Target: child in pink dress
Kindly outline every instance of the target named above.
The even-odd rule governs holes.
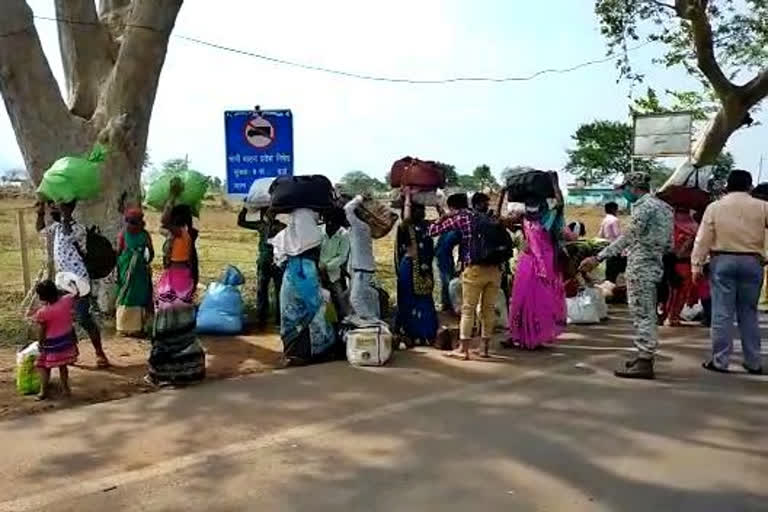
[[[58,368],[62,391],[65,397],[71,393],[68,381],[68,365],[74,364],[77,360],[78,356],[77,340],[73,326],[73,315],[76,296],[66,294],[62,294],[51,280],[46,280],[36,285],[36,292],[39,298],[45,305],[36,311],[31,318],[42,326],[44,333],[43,339],[40,344],[40,353],[36,365],[41,376],[41,389],[37,399],[42,400],[48,398],[49,385],[52,368]]]

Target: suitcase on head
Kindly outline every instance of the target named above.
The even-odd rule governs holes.
[[[430,189],[443,188],[445,184],[445,178],[443,170],[434,162],[430,161],[424,161],[410,157],[405,157],[395,162],[391,168],[390,177],[390,185],[394,188],[398,188],[405,185],[425,189]]]

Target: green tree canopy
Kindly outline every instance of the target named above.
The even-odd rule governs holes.
[[[489,189],[491,190],[495,190],[499,188],[498,182],[492,173],[490,167],[484,164],[476,167],[474,170],[472,175],[475,181],[477,188],[481,190]]]
[[[442,169],[445,177],[446,187],[453,187],[458,186],[459,182],[457,173],[455,169],[455,166],[448,164],[440,162],[436,162],[437,166]]]
[[[566,167],[568,173],[590,185],[614,181],[616,177],[630,172],[632,168],[632,141],[633,131],[632,126],[627,123],[615,121],[600,120],[581,125],[572,137],[576,144],[575,148],[567,151],[569,157]],[[643,170],[655,176],[669,172],[664,167],[651,160],[635,159],[633,167],[637,170]]]
[[[377,193],[386,192],[389,188],[387,184],[376,178],[369,175],[362,171],[357,170],[346,173],[341,179],[338,184],[339,189],[343,194],[353,195],[362,194],[367,192],[372,193]]]
[[[742,126],[751,124],[750,111],[756,108],[768,94],[768,0],[595,0],[595,10],[610,53],[616,55],[620,73],[623,77],[639,82],[645,78],[634,70],[630,58],[630,46],[640,40],[661,44],[665,53],[654,62],[670,67],[681,67],[702,83],[706,96],[715,99],[716,114],[702,137],[694,155],[694,163],[701,165],[713,163],[722,151],[731,135]]]
[[[458,187],[466,191],[477,191],[480,187],[475,176],[467,174],[459,174],[457,177],[457,183]]]

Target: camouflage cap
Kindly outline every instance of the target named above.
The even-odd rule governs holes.
[[[650,190],[651,177],[649,173],[641,171],[634,171],[625,175],[624,183],[623,183],[622,187],[628,187],[639,188],[645,190]]]

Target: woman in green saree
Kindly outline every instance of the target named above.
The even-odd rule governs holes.
[[[153,311],[152,277],[150,264],[154,256],[154,251],[150,235],[146,230],[141,209],[131,208],[124,212],[125,227],[118,238],[117,285],[117,299],[116,328],[119,333],[126,336],[143,336]]]

